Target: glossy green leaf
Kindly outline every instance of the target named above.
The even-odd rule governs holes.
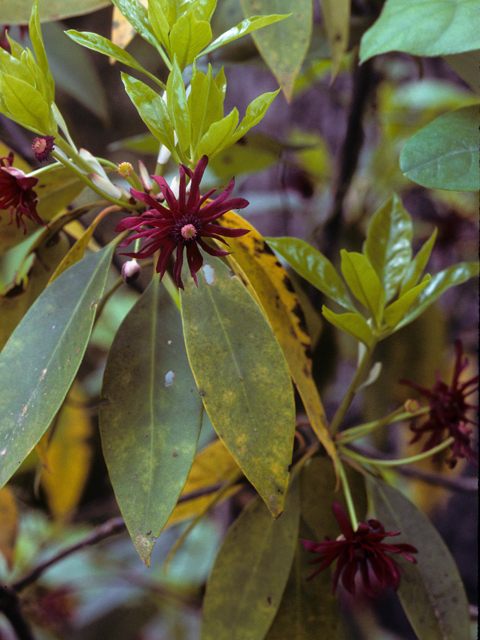
[[[235,142],[245,135],[248,131],[262,120],[267,110],[280,91],[280,89],[274,92],[268,92],[256,98],[248,105],[245,116],[240,123],[232,138],[231,143]]]
[[[410,289],[397,300],[388,306],[386,308],[384,312],[384,319],[386,324],[390,327],[395,327],[400,321],[411,306],[419,294],[427,285],[432,278],[427,274],[423,281],[418,285]]]
[[[289,488],[282,517],[274,520],[262,501],[258,498],[252,501],[230,528],[219,552],[207,586],[203,606],[203,616],[200,636],[201,640],[262,640],[275,616],[286,585],[297,544],[300,508],[299,501],[299,484],[297,479]]]
[[[75,30],[69,30],[65,32],[72,40],[85,47],[108,56],[128,66],[148,75],[150,75],[129,53],[106,38],[98,34],[89,32],[79,32]]]
[[[55,100],[55,85],[49,66],[43,41],[40,25],[38,5],[38,0],[35,0],[32,7],[32,11],[29,23],[29,34],[34,50],[37,63],[42,72],[46,82],[47,94],[49,103]]]
[[[34,447],[54,418],[64,399],[82,361],[92,328],[97,304],[102,295],[114,247],[110,245],[99,252],[89,256],[67,270],[48,287],[30,308],[10,338],[0,355],[0,382],[2,389],[0,400],[0,414],[4,417],[0,426],[1,457],[0,476],[0,487],[7,481]]]
[[[218,87],[216,82],[213,77],[212,68],[210,64],[206,75],[194,67],[190,93],[188,99],[188,105],[192,127],[192,144],[194,148],[213,123],[219,121],[223,118],[223,110],[224,94]],[[217,78],[221,75],[218,73]]]
[[[208,22],[197,20],[193,13],[189,13],[181,16],[172,29],[169,36],[170,46],[170,54],[171,60],[176,55],[179,66],[182,71],[195,59],[201,50],[205,48],[212,38],[212,33],[211,28]]]
[[[49,106],[40,92],[32,86],[23,80],[8,74],[0,72],[0,112],[21,125],[41,135],[48,133],[53,135],[55,132],[55,128],[51,126],[50,111]]]
[[[376,211],[369,223],[367,230],[367,235],[364,247],[364,252],[379,278],[386,295],[386,302],[390,301],[395,295],[403,278],[406,269],[410,262],[412,253],[411,243],[413,232],[412,218],[404,208],[398,196],[394,194],[382,207]]]
[[[221,151],[228,146],[238,124],[239,116],[236,107],[230,113],[219,121],[213,123],[200,141],[197,147],[197,158],[201,158],[203,155],[207,155],[210,159],[214,157]]]
[[[170,31],[171,26],[167,17],[164,4],[168,4],[161,0],[150,0],[148,3],[148,18],[151,26],[154,31],[156,36],[159,41],[168,52],[169,49],[169,40],[168,36]]]
[[[290,14],[287,18],[264,30],[255,32],[252,36],[257,47],[263,59],[281,86],[288,103],[292,97],[295,80],[307,53],[311,38],[313,13],[311,0],[297,0],[293,6],[291,0],[240,0],[245,17],[253,14],[262,13]]]
[[[141,36],[154,47],[158,47],[156,37],[148,18],[147,9],[137,0],[111,0],[120,12],[137,32]]]
[[[281,513],[289,475],[288,470],[291,460],[295,417],[292,386],[286,362],[267,319],[239,279],[230,277],[229,269],[218,259],[209,256],[208,263],[198,274],[198,289],[187,271],[184,278],[185,290],[181,295],[182,313],[188,357],[207,412],[218,434],[249,480],[261,495],[273,515]]]
[[[169,75],[167,83],[167,104],[173,126],[177,135],[178,142],[181,150],[184,151],[189,147],[191,139],[191,129],[190,114],[188,106],[185,87],[179,67],[175,59],[172,70]]]
[[[171,151],[175,149],[174,133],[167,107],[162,98],[152,89],[142,82],[126,74],[122,73],[122,79],[128,94],[138,111],[141,118],[156,138]]]
[[[137,552],[147,565],[156,539],[168,520],[186,481],[192,464],[202,421],[203,406],[189,365],[184,342],[180,312],[162,284],[155,276],[149,286],[125,318],[116,335],[107,360],[102,391],[102,403],[99,416],[103,451],[118,504]]]
[[[90,13],[111,4],[109,0],[84,0],[80,3],[74,3],[70,0],[41,0],[39,9],[39,13],[41,21],[57,21],[72,16]],[[32,0],[0,0],[0,15],[3,24],[28,24],[31,15],[32,5]]]
[[[404,276],[400,291],[401,296],[417,284],[425,268],[434,245],[437,234],[437,229],[435,228],[429,239],[424,243],[413,260],[411,261],[406,270]]]
[[[399,51],[419,56],[435,56],[458,53],[480,48],[480,31],[478,27],[478,0],[439,0],[433,3],[429,0],[387,0],[380,16],[373,25],[362,37],[360,49],[360,61],[363,62],[375,55],[391,51]]]
[[[400,156],[400,168],[407,178],[429,188],[464,191],[477,191],[480,187],[480,180],[478,168],[479,162],[479,143],[478,120],[479,107],[476,105],[467,107],[442,115],[412,136],[403,149]]]
[[[372,330],[363,316],[358,313],[348,313],[338,314],[333,312],[324,305],[322,308],[322,313],[325,318],[335,326],[341,330],[351,335],[365,344],[369,347],[373,342],[374,336]]]
[[[259,29],[284,19],[289,15],[270,15],[268,16],[252,16],[233,27],[221,35],[196,57],[200,57],[210,53],[216,49],[236,40],[241,37]]]
[[[469,640],[471,636],[468,603],[462,581],[454,561],[439,533],[426,517],[399,491],[383,482],[367,476],[367,486],[376,519],[381,521],[387,531],[400,531],[401,535],[394,539],[395,543],[406,542],[413,545],[418,551],[416,565],[395,556],[405,570],[405,576],[401,578],[398,594],[405,612],[419,640]]]
[[[326,257],[305,241],[296,238],[285,237],[281,238],[266,238],[268,243],[295,271],[312,285],[343,307],[351,311],[356,312],[355,306],[343,282],[330,261]]]
[[[429,283],[418,296],[408,313],[400,323],[398,328],[402,327],[411,322],[422,313],[446,291],[453,286],[466,282],[469,278],[478,276],[479,272],[479,266],[478,262],[463,262],[446,269],[434,275]]]
[[[341,254],[341,267],[342,273],[346,282],[353,294],[370,312],[378,325],[381,323],[382,316],[385,303],[385,292],[378,276],[368,259],[365,255],[355,252],[348,252],[342,249]]]
[[[347,51],[349,38],[350,26],[350,0],[321,0],[321,7],[332,60],[332,80],[334,80],[338,74],[344,55]]]

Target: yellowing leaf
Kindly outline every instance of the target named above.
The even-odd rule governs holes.
[[[0,490],[0,552],[6,560],[7,566],[11,569],[13,561],[15,546],[18,530],[18,511],[14,497],[11,491],[7,486]]]
[[[85,397],[79,384],[75,382],[69,392],[65,401],[54,422],[53,432],[48,431],[37,444],[37,452],[41,455],[42,463],[40,481],[45,492],[48,505],[53,516],[58,519],[64,518],[73,514],[81,498],[89,472],[93,452],[89,443],[92,433],[92,426],[88,411],[85,406]]]
[[[231,211],[224,214],[219,221],[224,227],[249,229],[249,233],[242,237],[228,239],[233,252],[228,259],[234,271],[242,270],[237,274],[247,279],[246,285],[258,301],[270,323],[287,361],[291,375],[303,400],[308,417],[315,432],[335,464],[336,456],[335,448],[329,433],[325,414],[322,403],[312,376],[312,365],[310,355],[310,338],[306,330],[302,308],[287,273],[257,230],[238,214]]]
[[[180,496],[180,500],[168,521],[166,526],[170,526],[181,520],[192,517],[200,513],[216,496],[221,489],[184,502],[180,501],[186,497],[216,484],[227,482],[237,473],[239,468],[233,457],[229,453],[221,440],[215,440],[201,451],[195,458],[188,479]],[[225,493],[224,500],[237,492],[241,485],[233,487]]]

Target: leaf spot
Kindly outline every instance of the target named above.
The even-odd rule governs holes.
[[[208,264],[205,264],[202,268],[203,273],[205,281],[207,285],[213,285],[216,281],[214,269]]]
[[[165,387],[173,386],[175,374],[172,370],[169,370],[165,375]]]
[[[178,456],[178,453],[174,451],[172,455],[174,458]]]

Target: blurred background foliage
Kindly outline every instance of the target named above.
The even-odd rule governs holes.
[[[347,54],[334,57],[336,78],[333,82],[330,46],[319,6],[315,2],[312,34],[306,33],[302,13],[311,10],[310,0],[296,0],[298,14],[295,29],[284,20],[282,36],[272,43],[271,32],[258,32],[255,39],[262,52],[289,45],[289,36],[300,48],[274,78],[249,35],[207,56],[216,73],[224,64],[228,82],[226,113],[236,105],[241,113],[258,93],[275,90],[280,79],[284,88],[259,126],[210,163],[204,187],[226,184],[235,175],[237,193],[251,202],[244,215],[265,236],[289,235],[306,239],[336,263],[339,249],[359,250],[371,214],[396,190],[414,220],[417,250],[437,226],[438,237],[430,263],[436,271],[463,260],[475,260],[478,250],[478,194],[425,188],[408,180],[399,169],[399,155],[406,141],[423,126],[450,110],[478,103],[478,95],[441,57],[421,58],[388,52],[358,66],[358,39],[377,16],[379,2],[353,1]],[[186,525],[182,522],[163,531],[155,547],[150,570],[142,566],[129,539],[125,535],[85,548],[55,565],[21,593],[25,610],[39,640],[114,638],[118,640],[196,640],[199,636],[199,615],[205,582],[222,539],[231,522],[254,494],[244,487],[195,527],[176,555],[167,574],[163,571],[165,556]],[[119,325],[148,281],[147,275],[131,289],[121,288],[103,310],[78,378],[56,420],[54,444],[40,459],[33,453],[8,487],[0,492],[0,574],[13,582],[65,547],[83,539],[93,528],[118,514],[101,453],[96,418],[105,358]],[[57,89],[57,101],[76,143],[115,162],[143,160],[152,173],[159,144],[145,130],[121,84],[119,64],[78,46],[62,33],[67,29],[97,32],[125,47],[149,71],[166,80],[166,72],[148,44],[130,31],[107,1],[82,1],[81,15],[73,15],[71,0],[42,5],[47,14],[65,16],[63,20],[43,23],[43,37]],[[383,366],[381,380],[366,389],[347,415],[350,422],[372,420],[409,397],[408,389],[397,382],[404,377],[428,388],[434,383],[436,369],[449,381],[453,363],[452,341],[461,338],[473,372],[477,366],[478,297],[475,280],[450,290],[430,311],[380,345],[377,355]],[[470,602],[476,602],[476,498],[473,493],[456,492],[397,474],[391,477],[433,520],[451,548],[462,573]],[[292,274],[315,342],[314,371],[328,415],[332,415],[353,372],[357,355],[354,342],[320,320],[321,294]],[[340,639],[395,640],[415,637],[395,602],[381,602],[375,612],[347,601],[340,605],[350,612],[340,632]],[[30,305],[44,287],[45,272],[38,263],[23,265],[23,272],[14,274],[25,248],[20,245],[0,262],[0,285],[10,305]],[[35,167],[30,134],[0,115],[0,140]],[[248,0],[220,0],[212,25],[214,37],[241,20],[254,3]],[[364,443],[402,457],[413,454],[406,429]],[[1,20],[15,24],[24,4],[27,18],[31,2],[13,3],[0,0]],[[69,241],[66,236],[40,259],[53,270],[65,253]],[[445,465],[428,462],[420,470],[472,477],[473,469],[463,464],[448,472]],[[94,236],[102,243],[113,235],[114,220],[100,224]],[[201,446],[205,447],[215,435],[207,419],[202,431]],[[6,623],[0,619],[0,638],[13,638]],[[216,481],[225,480],[230,472],[227,460]],[[78,237],[83,227],[70,226],[71,237]],[[18,27],[12,26],[10,34],[19,40]],[[87,196],[80,194],[74,204],[81,205]],[[7,309],[1,323],[10,322]],[[119,274],[109,275],[112,285]],[[28,298],[16,294],[29,290]]]

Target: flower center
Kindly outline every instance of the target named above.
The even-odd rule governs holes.
[[[197,235],[197,231],[196,227],[192,224],[185,224],[181,229],[181,234],[185,240],[189,240],[193,238]]]

